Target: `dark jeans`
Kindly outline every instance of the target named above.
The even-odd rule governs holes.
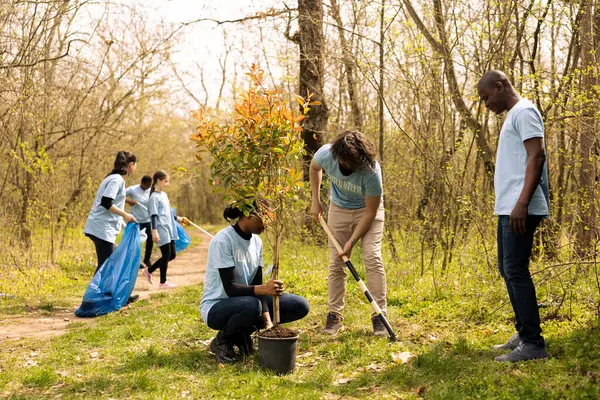
[[[238,297],[233,297],[221,300],[211,307],[207,317],[207,324],[211,329],[222,330],[226,336],[230,336],[238,334],[249,334],[263,327],[262,315],[263,311],[261,302],[259,298],[252,296],[242,296]],[[301,319],[307,315],[309,311],[309,305],[306,299],[300,296],[286,293],[281,296],[279,301],[280,307],[280,323],[286,323]],[[273,319],[273,299],[268,295],[267,299],[269,312]]]
[[[151,224],[150,222],[146,223],[143,223],[139,224],[140,228],[140,231],[146,228],[145,232],[147,236],[146,244],[145,248],[145,252],[143,260],[144,264],[148,267],[152,266],[151,265],[151,256],[153,245],[152,235]]]
[[[156,269],[160,269],[160,283],[165,283],[167,280],[167,270],[169,261],[171,261],[176,258],[175,242],[171,240],[171,242],[159,247],[161,252],[161,257],[152,265],[147,269],[150,273],[154,272]]]
[[[501,276],[504,278],[511,303],[515,316],[515,327],[522,341],[539,346],[545,346],[545,341],[541,335],[540,318],[535,289],[529,270],[529,263],[534,240],[534,233],[542,218],[541,216],[528,216],[526,223],[526,233],[519,235],[513,234],[509,229],[509,216],[503,215],[498,217],[498,265]]]
[[[114,249],[114,244],[101,239],[95,236],[88,234],[85,235],[92,240],[95,246],[96,253],[97,257],[97,267],[93,275],[95,275],[107,258],[113,253]]]

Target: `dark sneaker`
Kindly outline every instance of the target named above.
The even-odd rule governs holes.
[[[139,299],[139,295],[135,294],[137,295],[130,296],[128,299],[126,304],[130,304],[138,300]]]
[[[217,335],[211,342],[209,346],[210,351],[215,354],[217,363],[232,363],[236,361],[235,354],[233,346],[233,342],[227,338],[223,334],[220,330]]]
[[[532,360],[539,359],[546,359],[548,356],[548,354],[545,347],[541,347],[531,344],[525,343],[521,341],[517,347],[513,351],[508,354],[495,357],[495,361],[502,362],[515,362]]]
[[[343,322],[343,317],[340,315],[332,313],[327,314],[326,327],[321,331],[326,334],[334,335],[338,333],[343,327],[342,320]]]
[[[254,348],[252,338],[249,334],[240,334],[235,337],[234,342],[235,346],[237,346],[239,350],[241,355],[245,357],[251,356],[254,352]]]
[[[492,349],[497,350],[515,350],[521,341],[520,337],[518,333],[516,333],[510,337],[506,343],[492,346]]]
[[[389,337],[389,334],[385,326],[381,317],[377,315],[373,317],[372,316],[372,320],[374,336],[385,337]]]

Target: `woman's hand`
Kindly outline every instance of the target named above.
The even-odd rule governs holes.
[[[266,283],[262,285],[256,286],[255,290],[255,294],[258,295],[281,296],[283,294],[284,290],[283,282],[279,280],[275,280],[271,279]]]
[[[137,222],[134,216],[131,214],[125,212],[123,215],[123,219],[126,224],[130,222]]]
[[[156,243],[160,242],[160,237],[157,230],[155,228],[152,232],[152,238],[154,243]]]

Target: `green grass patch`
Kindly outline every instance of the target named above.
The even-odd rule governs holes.
[[[71,324],[66,334],[60,337],[5,342],[0,349],[0,398],[104,398],[127,399],[168,398],[289,398],[295,399],[378,398],[417,398],[440,399],[489,398],[499,399],[600,398],[600,328],[592,306],[597,295],[592,280],[578,280],[569,307],[563,307],[555,316],[556,307],[542,308],[543,328],[551,357],[547,360],[512,365],[495,363],[492,358],[500,353],[490,349],[491,345],[505,341],[512,334],[511,313],[504,287],[495,270],[470,263],[467,253],[444,273],[437,275],[435,283],[432,274],[420,274],[421,266],[411,264],[407,249],[398,264],[387,259],[389,304],[388,317],[398,336],[397,344],[371,335],[370,308],[354,282],[349,281],[344,316],[346,329],[334,338],[320,333],[326,317],[327,277],[327,248],[307,244],[287,243],[281,273],[289,291],[306,296],[311,304],[311,312],[306,318],[290,325],[301,331],[296,372],[286,376],[278,376],[260,369],[257,357],[232,365],[218,366],[208,350],[208,343],[215,333],[202,322],[198,311],[203,287],[188,287],[156,295],[86,324]],[[561,290],[547,285],[540,293],[541,301],[552,303]],[[414,357],[406,364],[394,362],[391,354],[409,351]],[[357,258],[357,266],[364,272]]]

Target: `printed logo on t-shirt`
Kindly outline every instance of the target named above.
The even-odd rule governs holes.
[[[334,184],[339,188],[347,191],[361,195],[362,193],[361,187],[352,183],[347,181],[343,181],[333,176],[330,176],[330,181]]]
[[[235,259],[237,263],[241,264],[246,263],[252,265],[254,264],[252,255],[247,251],[238,248],[237,250],[236,248],[236,254]]]

